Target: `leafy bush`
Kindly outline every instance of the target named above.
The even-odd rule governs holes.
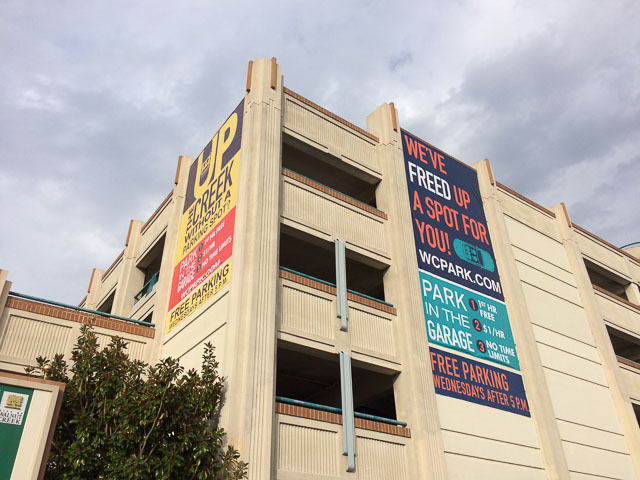
[[[141,361],[129,359],[124,339],[113,337],[109,345],[101,350],[91,327],[84,326],[72,353],[72,365],[70,370],[62,355],[56,355],[53,360],[37,357],[37,367],[27,368],[30,374],[67,384],[48,462],[46,478],[55,479],[246,479],[246,465],[239,458],[239,453],[231,446],[225,446],[225,432],[215,425],[223,394],[223,380],[219,375],[213,347],[206,343],[200,374],[193,369],[186,372],[176,359],[164,359],[152,367]]]

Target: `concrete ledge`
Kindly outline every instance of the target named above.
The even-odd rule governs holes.
[[[336,287],[319,281],[281,269],[280,270],[280,278],[286,279],[324,292],[332,295],[336,295]],[[382,311],[389,313],[393,315],[397,315],[397,311],[395,307],[349,292],[347,294],[348,300]]]
[[[155,338],[155,329],[153,328],[106,317],[100,316],[56,306],[13,297],[9,297],[7,301],[6,307],[39,314],[47,316],[85,324],[93,324],[100,327],[150,338]]]
[[[334,413],[298,406],[276,402],[276,413],[286,415],[342,425],[342,415]],[[367,430],[379,432],[408,438],[412,438],[410,428],[369,420],[362,419],[355,417],[355,427]]]

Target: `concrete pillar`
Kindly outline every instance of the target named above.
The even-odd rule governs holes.
[[[385,291],[398,310],[396,325],[400,344],[406,346],[401,353],[403,372],[398,376],[395,387],[398,418],[407,421],[412,433],[409,457],[412,478],[447,479],[447,473],[435,391],[429,358],[429,348],[422,305],[411,214],[397,111],[392,104],[385,103],[367,117],[367,129],[379,138],[377,149],[384,178],[378,187],[376,198],[379,208],[388,214],[387,231],[392,264],[385,276]]]
[[[274,59],[258,59],[250,66],[245,99],[236,219],[231,276],[229,320],[226,347],[233,353],[226,365],[228,392],[223,414],[230,441],[242,452],[243,459],[249,463],[249,479],[275,478],[274,444],[276,341],[276,302],[278,278],[279,218],[283,82],[281,70]]]
[[[478,173],[478,181],[488,226],[490,233],[506,304],[508,314],[517,350],[522,376],[538,436],[546,472],[550,479],[569,479],[570,475],[553,407],[529,314],[524,293],[518,277],[516,261],[512,250],[502,209],[489,162],[485,159],[472,165]]]
[[[138,244],[140,239],[140,234],[143,222],[139,220],[131,220],[130,223],[122,259],[119,269],[119,273],[112,310],[112,314],[128,317],[135,302],[134,296],[142,286],[142,281],[145,275],[136,268]]]
[[[87,292],[86,302],[85,300],[84,308],[90,309],[94,309],[97,307],[97,303],[100,301],[101,289],[101,281],[104,270],[93,268]]]
[[[8,279],[8,271],[6,270],[0,269],[0,332],[4,331],[2,323],[3,319],[3,314],[6,304],[8,296],[12,283]]]
[[[599,311],[592,284],[589,278],[582,254],[575,236],[569,216],[564,204],[560,203],[553,206],[551,210],[556,213],[556,222],[574,277],[593,338],[599,354],[612,398],[631,457],[636,475],[640,479],[640,432],[635,414],[628,396],[623,389],[624,382],[618,364],[602,315]]]
[[[636,283],[630,282],[625,289],[625,293],[629,301],[637,305],[640,305],[640,289]],[[629,258],[625,261],[630,262]]]
[[[168,317],[168,309],[174,270],[176,261],[176,252],[178,239],[183,212],[190,168],[195,158],[187,156],[179,156],[177,164],[173,193],[170,207],[171,211],[166,232],[165,243],[156,291],[156,300],[153,312],[153,321],[155,325],[155,335],[153,348],[149,349],[150,353],[149,358],[154,360],[161,357],[162,347],[165,336],[166,324]]]

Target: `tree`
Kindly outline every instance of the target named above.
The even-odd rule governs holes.
[[[37,367],[28,368],[29,373],[67,384],[48,462],[46,478],[71,480],[88,479],[246,479],[246,465],[239,458],[239,453],[231,446],[225,447],[225,432],[215,426],[223,395],[223,380],[219,375],[213,347],[206,343],[200,374],[193,369],[185,372],[177,360],[167,358],[152,366],[140,361],[129,359],[124,339],[113,337],[108,346],[100,351],[96,336],[91,327],[83,326],[72,356],[71,376],[62,354],[50,360],[38,356]]]

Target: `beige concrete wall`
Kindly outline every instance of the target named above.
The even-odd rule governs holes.
[[[288,280],[281,280],[281,305],[280,309],[281,313],[278,326],[280,336],[295,335],[321,344],[334,345],[336,334],[339,329],[339,320],[336,316],[335,295]]]
[[[356,429],[356,441],[357,463],[356,472],[346,472],[346,458],[342,454],[342,425],[309,419],[277,414],[277,454],[276,458],[277,470],[277,478],[283,480],[359,479],[366,480],[377,480],[423,478],[411,468],[412,461],[407,446],[411,440],[407,438],[363,429]]]
[[[542,479],[547,478],[538,441],[536,430],[530,418],[525,417],[444,396],[438,396],[438,406],[448,470],[448,478],[455,479],[490,478],[513,478]]]
[[[616,329],[637,337],[640,336],[640,309],[632,306],[627,303],[598,291],[594,291],[593,294],[599,312],[605,322],[615,327]]]
[[[637,404],[640,404],[640,368],[619,363],[621,374],[623,381],[623,389],[625,393],[631,401]]]
[[[278,415],[277,450],[277,478],[281,479],[316,478],[340,478],[341,472],[345,470],[342,466],[342,429],[339,425],[294,417]],[[309,450],[315,453],[309,456]]]
[[[620,476],[624,472],[626,478],[640,477],[640,431],[624,384],[625,382],[605,326],[605,318],[600,308],[603,303],[598,301],[596,293],[591,284],[584,262],[584,258],[606,258],[614,254],[622,254],[616,248],[592,235],[588,235],[591,239],[589,244],[585,245],[585,231],[573,225],[564,206],[560,204],[553,207],[556,214],[558,231],[560,235],[580,293],[580,297],[589,329],[597,349],[608,390],[606,398],[624,441],[625,449],[619,448],[615,451],[621,459],[618,463],[616,471]],[[602,470],[606,464],[605,456],[609,462],[614,455],[599,451],[590,458],[587,450],[573,447],[573,455],[578,456],[595,470]],[[630,257],[624,256],[622,267],[629,267]],[[601,253],[597,253],[593,244],[601,244]],[[601,400],[604,396],[595,398],[596,402]],[[622,452],[626,449],[627,455]]]
[[[44,356],[50,359],[56,354],[62,353],[68,360],[71,356],[71,351],[80,333],[81,323],[43,314],[10,308],[5,308],[0,319],[0,368],[19,373],[24,373],[24,367],[37,365],[35,360],[37,356]],[[95,325],[94,331],[97,335],[100,347],[106,346],[113,336],[119,336],[128,342],[128,352],[131,358],[145,360],[150,357],[153,344],[153,339],[133,334],[123,331],[116,331]]]
[[[566,221],[564,217],[555,218],[505,191],[500,191],[499,201],[504,213],[504,220],[516,265],[515,273],[521,285],[537,348],[569,472],[572,477],[599,476],[614,478],[636,478],[629,451],[612,396],[606,367],[602,362],[583,303],[581,291],[576,278],[575,268],[567,256],[564,241],[559,232],[558,222]],[[605,257],[589,244],[589,253],[594,257]],[[528,372],[523,368],[525,378]]]
[[[583,256],[588,259],[627,280],[631,280],[630,264],[631,260],[620,251],[613,249],[608,245],[591,236],[577,229],[573,229],[573,238]]]
[[[280,312],[277,325],[279,339],[335,354],[346,350],[350,351],[354,359],[362,359],[367,363],[396,371],[400,370],[395,324],[401,320],[395,314],[384,311],[374,306],[366,305],[352,301],[348,302],[349,315],[348,330],[344,332],[340,331],[341,322],[337,315],[337,302],[336,295],[286,279],[280,279]]]
[[[380,162],[376,154],[375,141],[352,128],[339,121],[330,114],[320,108],[315,108],[289,94],[285,95],[284,106],[283,132],[292,136],[311,146],[340,160],[369,176],[380,177],[381,172]]]
[[[385,233],[385,220],[362,209],[339,200],[318,190],[303,184],[291,178],[283,178],[283,196],[282,219],[298,229],[311,230],[315,235],[332,242],[336,237],[347,242],[349,247],[366,254],[376,257],[381,255],[388,263],[388,257]]]
[[[156,326],[156,339],[153,352],[148,361],[154,363],[157,359],[163,336],[164,328],[171,285],[175,258],[175,252],[171,245],[177,236],[183,203],[176,187],[160,205],[150,219],[132,232],[131,241],[133,243],[132,264],[130,275],[126,281],[129,285],[127,294],[128,302],[123,310],[123,315],[133,319],[142,320],[146,319],[148,315],[152,314],[152,321]],[[164,235],[164,246],[158,280],[152,291],[137,301],[133,298],[144,285],[144,274],[139,265],[152,248],[160,242]],[[189,166],[189,157],[180,156],[178,160],[178,169]]]
[[[216,357],[220,364],[223,372],[227,365],[225,342],[225,331],[228,320],[229,310],[229,287],[225,287],[206,303],[196,312],[184,321],[173,331],[164,337],[160,358],[172,357],[180,360],[182,366],[186,369],[194,368],[199,370],[202,363],[202,354],[204,350],[204,344],[208,342],[216,347]]]

